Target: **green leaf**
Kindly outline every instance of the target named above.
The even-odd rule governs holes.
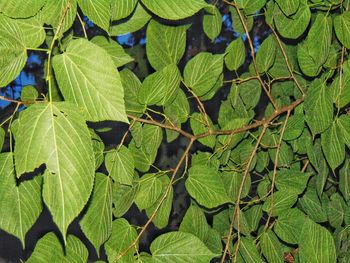
[[[91,140],[92,138],[92,144],[94,152],[95,160],[95,170],[97,170],[102,164],[104,160],[104,144],[101,138],[92,130],[90,130]]]
[[[6,15],[7,16],[15,18],[24,18],[33,16],[42,8],[46,1],[46,0],[27,1],[25,0],[1,0],[0,3],[0,12]]]
[[[350,39],[349,35],[350,33],[350,12],[348,11],[346,11],[339,15],[335,16],[334,21],[334,27],[336,35],[339,40],[346,48],[350,48]]]
[[[190,106],[187,98],[185,93],[180,88],[176,93],[175,99],[170,103],[165,104],[164,108],[164,112],[171,120],[173,116],[176,116],[177,120],[181,123],[185,123],[187,120],[189,116],[190,110]]]
[[[208,38],[214,41],[215,38],[220,34],[222,26],[222,18],[221,14],[218,9],[214,6],[210,6],[205,9],[206,13],[203,17],[203,29]]]
[[[282,214],[294,205],[297,200],[298,195],[294,190],[288,189],[284,189],[283,191],[279,190],[270,195],[269,196],[264,203],[262,208],[265,212],[270,213],[274,216],[278,216]]]
[[[251,239],[245,237],[241,237],[240,241],[240,245],[238,251],[238,253],[237,262],[252,263],[261,263],[263,262],[260,256],[255,244],[254,243]],[[235,251],[237,244],[238,243],[236,243],[232,251]]]
[[[346,162],[339,172],[339,189],[342,194],[344,198],[347,202],[350,200],[350,162]]]
[[[286,16],[290,16],[294,14],[298,11],[300,3],[300,0],[291,0],[287,1],[281,0],[276,0],[277,3],[283,12]]]
[[[133,157],[128,148],[122,145],[117,149],[107,153],[105,158],[105,162],[106,168],[113,180],[121,184],[132,185],[133,183],[134,172],[135,166]]]
[[[323,222],[327,221],[327,216],[325,208],[323,207],[322,206],[321,202],[317,194],[316,189],[312,188],[309,187],[305,193],[299,201],[300,206],[313,221],[318,222]]]
[[[207,239],[204,242],[204,243],[213,253],[217,254],[221,254],[222,252],[222,244],[221,237],[218,231],[212,228],[209,228],[208,231]]]
[[[336,262],[336,251],[334,242],[333,238],[331,234],[328,230],[321,226],[315,223],[308,219],[304,224],[302,230],[299,243],[299,257],[300,263],[327,263]]]
[[[225,60],[225,64],[229,70],[233,71],[231,70],[237,71],[237,70],[244,62],[246,58],[246,52],[244,43],[241,37],[239,37],[230,43],[227,47],[225,53],[226,53]]]
[[[185,18],[193,15],[203,8],[209,5],[202,0],[170,0],[166,1],[160,0],[141,0],[144,5],[153,13],[162,18],[172,20],[176,20]]]
[[[348,115],[342,115],[338,118],[337,123],[337,125],[341,131],[343,138],[344,141],[348,148],[350,148],[350,116]]]
[[[5,139],[5,131],[1,126],[0,129],[0,151],[1,153],[1,149],[3,148],[3,146]]]
[[[275,183],[275,184],[278,190],[285,191],[289,189],[294,191],[298,194],[302,193],[305,190],[306,186],[311,174],[297,171],[289,170],[279,170],[276,176]]]
[[[62,17],[65,13],[65,17],[62,24],[60,28],[59,36],[62,36],[64,32],[66,32],[72,26],[77,14],[77,0],[58,0],[54,1],[47,1],[40,13],[42,22],[45,24],[51,25],[56,30],[61,22]],[[69,4],[69,8],[67,9],[68,4]]]
[[[84,244],[76,237],[70,234],[67,239],[67,243],[64,250],[59,240],[56,235],[52,231],[40,239],[36,245],[34,251],[26,262],[29,263],[44,263],[51,262],[74,263],[87,262],[88,258],[88,251]]]
[[[345,157],[345,146],[341,132],[340,128],[337,124],[336,120],[326,131],[321,134],[321,139],[322,149],[328,163],[332,169],[333,171],[344,161]]]
[[[41,185],[42,179],[41,177],[37,177],[29,181],[22,182],[18,187],[16,183],[13,162],[13,155],[10,153],[2,153],[0,156],[0,172],[1,176],[0,185],[0,209],[1,213],[0,222],[0,228],[13,235],[19,238],[24,249],[25,245],[25,238],[26,234],[33,225],[39,216],[42,210],[41,191]]]
[[[135,201],[136,204],[140,210],[142,210],[150,207],[155,204],[164,191],[164,186],[161,179],[156,174],[152,173],[154,174],[146,174],[141,177],[139,181],[139,190],[136,196]]]
[[[128,120],[125,111],[123,98],[124,94],[122,85],[118,71],[116,71],[113,61],[105,50],[90,42],[84,39],[73,40],[69,43],[65,53],[55,56],[52,61],[56,77],[61,91],[65,99],[74,103],[85,110],[87,120],[94,121],[111,120],[122,121],[128,123]]]
[[[213,253],[204,245],[202,241],[193,235],[188,233],[178,232],[168,232],[170,233],[163,234],[156,238],[151,244],[150,248],[154,262],[161,263],[175,262],[198,263],[205,263],[210,262],[211,259],[217,255]]]
[[[347,207],[343,199],[340,194],[336,193],[335,193],[330,196],[330,202],[328,203],[327,212],[328,218],[331,225],[335,228],[341,227],[342,224],[344,220],[345,214],[345,209],[347,209]]]
[[[136,75],[130,70],[126,68],[124,68],[120,73],[122,84],[124,88],[124,96],[126,112],[135,115],[137,115],[144,112],[146,107],[146,106],[139,103],[138,98],[139,91],[142,85],[140,81]]]
[[[302,230],[302,228],[304,224],[307,219],[306,215],[296,208],[292,208],[292,209],[287,210],[282,214],[279,216],[274,227],[274,231],[280,239],[286,242],[291,244],[295,244],[299,243],[300,234]]]
[[[22,19],[16,19],[12,20],[12,23],[17,23],[19,27],[20,27],[23,34],[23,41],[26,47],[31,48],[35,48],[41,45],[45,40],[46,35],[44,30],[43,23],[36,17],[30,17],[32,18]]]
[[[26,102],[30,101],[32,102],[36,100],[39,95],[38,91],[37,90],[34,86],[30,85],[26,85],[28,86],[24,86],[21,91],[21,101]]]
[[[95,36],[95,37],[91,39],[91,42],[99,46],[105,50],[110,55],[114,62],[115,67],[120,67],[128,63],[133,61],[134,59],[124,51],[123,47],[116,42],[109,38],[109,39],[106,38],[102,36]]]
[[[34,171],[34,169],[45,163],[47,169],[44,175],[43,198],[51,213],[55,222],[65,239],[67,227],[72,221],[82,210],[89,198],[93,185],[95,165],[94,156],[89,129],[76,107],[66,102],[59,102],[57,103],[45,103],[35,104],[29,107],[20,114],[18,128],[15,134],[16,145],[15,150],[16,171],[19,178],[23,173]]]
[[[231,14],[232,26],[234,31],[242,35],[246,33],[243,25],[239,15],[238,14],[236,8],[229,6],[229,10]],[[248,32],[249,32],[252,30],[254,21],[254,16],[246,16],[242,14],[242,17],[243,21],[247,28]]]
[[[153,105],[164,105],[168,102],[171,102],[174,98],[174,94],[179,87],[180,86],[181,76],[180,72],[178,68],[175,64],[170,64],[162,69],[146,77],[139,91],[138,97],[140,104]]]
[[[146,54],[149,62],[154,69],[159,70],[171,64],[178,64],[178,63],[184,54],[186,46],[186,32],[188,28],[188,25],[174,26],[170,26],[164,25],[152,19],[148,25],[146,34],[147,36]]]
[[[277,262],[277,263],[281,262],[281,263],[285,262],[284,259],[284,253],[282,244],[280,242],[277,237],[272,230],[268,230],[265,232],[263,232],[260,238],[260,245],[264,256],[267,260],[269,263],[273,263]]]
[[[262,216],[263,216],[262,205],[258,204],[260,205],[254,205],[249,208],[245,211],[244,211],[243,215],[246,220],[248,225],[249,225],[251,233],[252,231],[256,231],[259,226],[260,221]]]
[[[326,61],[329,55],[330,51],[332,36],[332,20],[331,18],[321,14],[318,14],[315,20],[312,25],[307,37],[305,41],[301,43],[298,47],[298,59],[299,65],[302,71],[308,76],[314,77],[318,74],[322,66]]]
[[[23,35],[20,27],[17,23],[13,23],[12,20],[0,14],[0,52],[2,55],[0,62],[0,87],[4,87],[17,77],[25,65],[27,58],[27,54]]]
[[[311,18],[311,12],[307,0],[300,0],[299,10],[294,15],[288,16],[283,13],[278,5],[275,5],[275,10],[274,8],[273,15],[275,24],[278,31],[283,37],[287,38],[296,39],[305,32],[310,22]],[[286,5],[296,0],[283,1],[285,0],[278,0],[286,4]]]
[[[331,89],[332,97],[335,104],[339,109],[345,107],[350,101],[350,72],[348,69],[344,69],[343,72],[338,75],[334,80],[330,87]]]
[[[181,222],[179,229],[179,231],[189,233],[194,235],[200,239],[203,243],[207,239],[209,228],[205,215],[202,210],[197,206],[192,204],[187,210],[187,211],[184,217]]]
[[[110,0],[95,1],[91,0],[77,0],[79,5],[79,6],[84,14],[94,23],[103,29],[108,33],[110,21]]]
[[[116,217],[122,217],[129,209],[133,203],[135,199],[137,193],[139,189],[139,184],[135,180],[139,179],[137,175],[136,175],[132,186],[127,185],[123,185],[117,182],[113,182],[113,205],[114,203],[113,215]]]
[[[193,131],[194,135],[196,135],[204,133],[211,129],[213,130],[213,124],[209,117],[210,116],[204,116],[203,114],[195,112],[191,115],[190,120],[190,124],[191,128]],[[206,146],[211,147],[209,148],[214,148],[216,142],[215,135],[212,135],[207,137],[199,139],[199,142]],[[210,126],[209,128],[206,119],[207,120],[208,120]]]
[[[333,119],[333,104],[331,96],[330,96],[328,87],[322,83],[318,86],[315,82],[314,84],[310,86],[306,94],[305,99],[304,105],[305,117],[307,123],[311,130],[314,135],[321,133],[327,129],[332,123]]]
[[[253,108],[258,104],[262,89],[260,84],[258,80],[250,80],[239,85],[238,90],[239,88],[239,94],[246,107],[244,108],[249,109]]]
[[[240,9],[243,9],[245,14],[250,15],[254,14],[260,10],[262,8],[263,8],[266,2],[266,0],[235,0],[235,2]]]
[[[194,93],[198,96],[202,96],[209,92],[216,82],[223,71],[223,55],[214,55],[210,53],[206,52],[201,52],[189,61],[186,65],[184,71],[184,81],[187,86],[192,89]]]
[[[88,207],[87,211],[80,223],[81,228],[84,234],[94,246],[99,255],[100,246],[108,239],[111,234],[112,230],[112,183],[111,178],[101,173],[97,173],[95,177],[95,182],[91,200]]]
[[[122,1],[118,0],[110,0],[111,6],[111,21],[120,20],[127,17],[132,13],[136,6],[138,2],[138,0],[126,0]]]
[[[261,73],[267,72],[272,66],[275,60],[277,48],[277,44],[273,34],[268,37],[268,38],[263,41],[260,47],[256,57],[256,62],[258,70]],[[265,54],[270,54],[268,55]]]
[[[157,228],[161,229],[167,226],[169,222],[169,218],[171,213],[173,201],[174,192],[172,187],[171,186],[170,190],[165,199],[160,206],[152,222]],[[146,213],[149,218],[151,215],[155,210],[163,197],[164,192],[157,201],[150,207],[146,209]],[[160,179],[162,182],[164,190],[165,188],[169,186],[170,180],[167,176],[161,176]]]
[[[304,128],[304,115],[301,113],[296,113],[290,117],[289,118],[283,135],[283,139],[288,141],[297,139],[302,133]]]
[[[231,202],[235,203],[237,200],[238,195],[243,178],[243,174],[242,173],[232,172],[224,172],[223,174],[222,172],[222,177],[226,191],[228,195],[230,198]],[[243,198],[247,196],[250,190],[251,184],[251,178],[249,174],[248,174],[243,186],[241,193],[241,198]]]
[[[131,33],[137,31],[146,25],[149,20],[151,19],[151,15],[146,11],[140,3],[138,3],[131,17],[124,21],[116,25],[112,25],[110,28],[109,33],[112,36],[117,36],[122,35],[127,33]]]
[[[213,208],[229,202],[231,201],[227,195],[224,186],[224,184],[219,174],[219,172],[212,168],[204,165],[198,165],[192,166],[189,170],[189,175],[186,181],[186,188],[189,193],[199,204],[204,206],[208,208]]]
[[[137,233],[134,227],[130,225],[128,221],[124,218],[120,218],[113,221],[112,230],[112,234],[108,240],[105,244],[105,248],[109,263],[110,262],[114,262],[119,254],[123,252],[133,243],[137,236]],[[125,263],[133,262],[134,258],[134,252],[131,248],[120,260],[119,258],[118,262]]]

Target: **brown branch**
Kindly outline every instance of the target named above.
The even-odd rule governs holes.
[[[5,96],[0,96],[0,100],[7,101],[8,102],[15,103],[19,105],[23,104],[23,102],[22,101],[14,100],[9,98],[3,97]]]
[[[235,8],[240,19],[246,35],[250,49],[253,63],[254,69],[256,73],[256,76],[265,92],[273,106],[276,110],[278,108],[277,105],[272,97],[270,93],[267,89],[261,77],[257,66],[254,48],[253,42],[249,34],[249,32],[246,24],[244,21],[243,15],[242,14],[238,6],[234,3],[230,2],[226,0],[223,0],[223,2]]]
[[[163,203],[170,192],[173,183],[177,173],[179,170],[184,160],[186,160],[186,156],[187,156],[195,140],[194,138],[191,138],[189,143],[185,151],[181,157],[178,163],[173,171],[172,175],[165,191],[159,202],[146,223],[142,228],[135,240],[131,243],[129,247],[120,253],[117,257],[114,262],[116,262],[120,259],[131,249],[136,246],[141,237],[144,233],[149,225],[151,224],[162,204]]]
[[[237,220],[237,244],[234,256],[234,262],[236,262],[240,241],[240,206],[239,204],[247,176],[248,176],[250,167],[261,141],[268,127],[268,123],[264,124],[263,129],[250,156],[245,170],[243,176],[240,186],[236,201],[235,207],[231,219],[229,231],[226,241],[226,243],[223,255],[221,259],[221,263],[225,263],[225,258],[227,254],[229,249],[235,221],[236,218]]]

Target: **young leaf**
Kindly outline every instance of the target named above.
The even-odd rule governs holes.
[[[108,32],[109,28],[110,16],[111,18],[110,11],[110,0],[102,0],[98,1],[88,0],[77,0],[80,8],[85,15],[88,16],[91,21],[103,29],[107,32]]]
[[[311,12],[307,0],[300,0],[299,10],[293,15],[289,16],[284,14],[278,5],[275,6],[273,13],[274,20],[276,27],[278,31],[282,36],[286,38],[297,39],[301,34],[305,32],[310,22],[311,18]],[[278,0],[281,2],[288,4],[292,2],[296,0],[283,1],[285,0]]]
[[[276,0],[277,3],[283,12],[286,16],[290,16],[294,14],[298,11],[300,3],[300,0],[291,0],[287,1],[281,0]]]
[[[236,71],[244,62],[246,58],[246,52],[244,43],[241,37],[239,37],[230,43],[227,47],[225,53],[226,53],[225,60],[225,64],[230,71],[234,70]]]
[[[272,230],[268,230],[262,234],[260,238],[260,245],[264,256],[268,261],[270,263],[281,263],[285,262],[284,259],[284,253],[282,244],[280,242],[277,237]]]
[[[41,189],[42,177],[37,177],[29,181],[22,182],[18,187],[16,184],[13,161],[13,155],[10,153],[2,153],[0,156],[0,172],[1,176],[0,185],[0,228],[13,235],[19,238],[24,249],[25,245],[25,235],[33,225],[39,216],[42,210]]]
[[[175,64],[169,64],[160,70],[148,76],[144,81],[139,91],[138,97],[139,103],[147,105],[157,105],[162,106],[174,99],[174,95],[179,87],[181,79],[181,75],[178,68]]]
[[[218,172],[214,169],[210,167],[203,165],[192,166],[189,170],[189,175],[186,181],[186,188],[189,193],[199,204],[204,206],[208,208],[213,208],[229,202],[231,201],[227,195],[224,186],[224,184]]]
[[[94,246],[96,250],[97,254],[99,254],[100,246],[108,239],[111,234],[112,228],[112,183],[111,178],[101,173],[97,173],[95,177],[95,182],[91,200],[88,207],[87,211],[80,223],[81,228],[84,234]]]
[[[136,204],[140,210],[148,208],[152,206],[158,199],[162,194],[164,189],[164,186],[161,179],[156,175],[158,174],[146,174],[140,178],[139,185],[139,190],[136,196],[135,201]]]
[[[122,146],[114,151],[106,153],[105,162],[106,168],[113,180],[121,184],[132,185],[133,183],[134,172],[135,166],[133,157],[128,148]]]
[[[15,150],[16,171],[19,178],[23,173],[34,171],[34,169],[45,163],[47,169],[44,175],[43,198],[51,213],[54,221],[65,239],[67,227],[72,221],[82,210],[89,198],[93,185],[95,165],[94,156],[89,129],[76,107],[66,102],[60,102],[56,103],[46,103],[34,104],[20,114],[18,129],[15,134],[16,145]]]
[[[146,52],[148,60],[152,67],[157,70],[160,70],[170,64],[178,64],[178,63],[184,54],[186,45],[186,32],[188,28],[188,25],[174,26],[170,26],[164,25],[160,23],[155,20],[151,20],[147,28],[147,39]]]
[[[179,231],[189,233],[194,235],[204,242],[207,239],[209,228],[205,215],[201,208],[197,206],[192,204],[187,210],[187,211],[180,225],[179,230]]]
[[[215,38],[220,34],[222,26],[222,18],[221,14],[218,9],[214,6],[210,6],[205,9],[207,13],[203,16],[203,29],[208,38],[214,41]]]
[[[170,233],[163,234],[156,238],[151,244],[150,250],[151,250],[153,260],[160,263],[175,262],[198,263],[206,263],[208,262],[217,255],[213,253],[204,245],[202,241],[193,235],[188,233],[178,232],[168,232]]]
[[[304,105],[305,117],[306,121],[314,135],[321,133],[327,129],[332,123],[333,119],[333,104],[331,96],[330,96],[328,87],[324,84],[318,85],[315,84],[311,85],[306,93]]]
[[[110,0],[111,8],[111,21],[120,20],[127,17],[132,13],[136,6],[138,2],[138,0],[126,0],[122,1],[118,0]]]
[[[94,121],[111,120],[122,121],[128,123],[123,100],[124,94],[122,85],[119,74],[115,69],[113,61],[105,50],[90,42],[84,39],[73,40],[69,43],[65,53],[55,56],[52,61],[56,77],[61,91],[66,101],[70,101],[74,103],[85,110],[87,120]]]
[[[337,124],[336,120],[326,131],[321,134],[321,139],[322,149],[328,163],[332,169],[333,171],[344,161],[345,157],[345,146],[341,132],[340,128]]]
[[[256,61],[258,70],[261,73],[267,72],[272,66],[275,60],[277,48],[277,44],[275,39],[273,35],[270,35],[269,37],[262,42],[261,47],[260,47],[256,57]],[[265,55],[268,54],[270,55]]]
[[[24,44],[24,38],[20,26],[16,23],[11,22],[11,19],[7,18],[0,14],[0,52],[2,55],[0,62],[0,87],[4,87],[17,77],[17,76],[25,65],[27,59],[27,55],[26,48]]]
[[[112,234],[108,240],[105,244],[105,248],[109,263],[115,261],[118,255],[126,250],[132,243],[137,237],[137,233],[134,227],[130,225],[128,221],[124,217],[113,221],[112,230]],[[124,263],[133,262],[134,256],[133,250],[129,250],[118,262]]]
[[[169,192],[165,199],[162,203],[157,212],[153,220],[153,224],[158,228],[161,229],[167,226],[169,222],[169,218],[171,213],[173,202],[174,192],[172,187],[171,187]],[[151,215],[155,210],[163,196],[162,194],[159,199],[154,203],[154,205],[146,209],[146,213],[149,218]],[[161,176],[160,179],[161,180],[163,185],[163,189],[166,189],[170,182],[170,179],[166,176]]]
[[[139,179],[139,178],[136,174],[135,177],[134,182],[132,186],[127,185],[123,185],[117,182],[113,182],[113,205],[114,203],[113,215],[116,217],[122,217],[129,209],[133,203],[136,197],[136,195],[139,189],[139,184],[135,181]]]
[[[0,1],[0,12],[4,14],[9,17],[18,18],[25,18],[33,16],[42,8],[46,1],[44,0],[37,0],[33,2],[31,1],[7,0],[9,1]]]
[[[109,31],[109,35],[113,36],[117,36],[137,31],[146,25],[149,20],[151,19],[151,15],[146,11],[140,3],[138,3],[134,11],[131,16],[124,22],[123,20],[121,23],[114,25],[111,26]]]
[[[325,263],[336,262],[336,251],[333,237],[327,229],[315,223],[308,219],[304,224],[302,230],[299,242],[299,257],[300,263]]]
[[[222,73],[223,69],[223,55],[214,55],[210,53],[205,52],[201,52],[189,61],[186,65],[184,71],[184,81],[187,86],[192,89],[194,93],[198,96],[202,96],[209,92],[216,82],[219,77]]]
[[[287,210],[282,214],[279,216],[274,227],[274,231],[280,239],[286,242],[291,244],[295,244],[299,243],[300,234],[303,226],[306,220],[308,220],[306,215],[296,208],[292,208],[292,209]]]
[[[349,38],[350,30],[350,13],[349,11],[345,11],[347,12],[343,12],[341,15],[337,15],[334,19],[334,27],[336,35],[339,40],[346,48],[350,48],[350,36]]]
[[[293,190],[287,189],[283,190],[284,191],[279,190],[275,192],[268,197],[264,203],[262,208],[265,212],[270,213],[274,216],[278,216],[282,214],[294,205],[297,200],[298,194]]]
[[[105,50],[110,55],[114,62],[115,67],[120,67],[128,63],[133,61],[134,59],[124,51],[123,47],[116,42],[111,39],[108,39],[102,36],[95,36],[95,37],[91,39],[91,42],[99,46]]]
[[[141,0],[144,5],[152,12],[158,16],[165,19],[176,20],[185,18],[193,15],[203,8],[209,5],[203,0],[168,0],[165,2],[162,0]]]
[[[339,172],[339,189],[342,194],[344,198],[347,202],[350,200],[350,162],[346,162]]]
[[[64,250],[58,238],[53,232],[50,232],[43,237],[42,237],[36,245],[34,251],[26,262],[31,263],[41,263],[52,262],[73,263],[86,262],[88,259],[88,251],[84,244],[76,237],[70,234],[67,239],[67,243]]]
[[[42,9],[40,13],[42,19],[42,23],[50,25],[55,29],[57,29],[59,24],[61,24],[60,31],[58,36],[61,36],[72,26],[77,14],[77,0],[57,0],[55,1],[46,1],[46,3]],[[64,14],[65,16],[64,21],[61,21]],[[69,4],[69,8],[67,8],[68,6]]]

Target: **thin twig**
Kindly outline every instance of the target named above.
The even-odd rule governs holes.
[[[144,233],[149,225],[151,224],[162,204],[165,200],[170,192],[173,183],[177,173],[186,157],[188,155],[191,148],[195,140],[195,139],[191,138],[187,147],[180,159],[174,170],[166,189],[163,195],[146,223],[142,228],[135,240],[131,243],[129,247],[120,253],[117,257],[114,262],[116,262],[121,258],[131,249],[137,245],[137,243]]]
[[[236,250],[234,256],[234,261],[235,263],[237,259],[237,255],[240,243],[240,206],[239,204],[245,183],[247,176],[248,176],[250,167],[261,141],[268,127],[268,124],[264,124],[262,131],[257,141],[248,161],[246,168],[243,175],[236,201],[234,211],[232,215],[230,224],[229,231],[226,241],[226,243],[222,258],[221,259],[221,263],[225,263],[225,258],[227,254],[229,249],[235,221],[236,218],[237,220],[237,243]]]

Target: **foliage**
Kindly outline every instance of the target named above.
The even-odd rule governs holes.
[[[46,206],[59,231],[47,233],[38,241],[32,254],[23,260],[30,262],[86,262],[88,257],[87,241],[91,243],[99,256],[111,262],[350,262],[350,224],[350,66],[348,52],[350,45],[350,13],[348,0],[235,0],[231,1],[177,0],[105,0],[101,1],[63,0],[58,1],[0,0],[0,86],[4,87],[11,83],[24,68],[29,52],[42,52],[45,57],[44,69],[46,84],[45,92],[39,92],[38,87],[28,86],[23,89],[21,100],[0,97],[16,106],[10,117],[3,121],[0,128],[0,148],[7,142],[0,155],[0,228],[17,237],[25,248],[25,237]],[[200,17],[207,40],[215,42],[222,32],[222,15],[231,15],[234,34],[227,46],[218,53],[202,50],[193,55],[186,54],[188,35],[194,17]],[[154,72],[142,74],[142,57],[120,46],[112,37],[140,30],[146,27],[146,57]],[[178,189],[182,189],[191,203],[177,224],[173,219]],[[256,52],[252,32],[258,25],[257,20],[268,26],[268,36]],[[121,139],[111,146],[99,137],[109,128],[107,120],[119,124],[115,132]],[[169,168],[164,162],[165,153],[161,145],[176,143],[179,155]],[[152,239],[147,249],[140,247],[140,241],[153,225],[163,233]],[[82,16],[86,16],[100,28],[100,34],[89,39]],[[137,226],[127,214],[131,208],[146,212],[147,220]],[[86,240],[81,240],[66,230],[77,217]],[[82,35],[73,31],[73,23],[81,23]],[[211,102],[215,103],[215,112],[207,110]],[[124,133],[122,123],[128,127]]]

